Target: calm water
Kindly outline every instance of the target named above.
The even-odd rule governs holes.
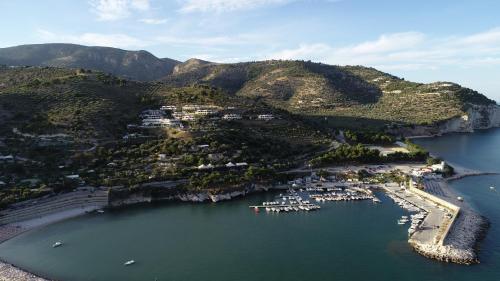
[[[482,264],[474,266],[462,266],[431,261],[412,252],[406,241],[406,229],[397,225],[395,220],[405,212],[380,194],[383,204],[375,205],[371,202],[333,202],[324,204],[322,211],[309,213],[276,214],[254,213],[247,206],[271,198],[272,194],[255,195],[239,200],[215,204],[191,204],[169,203],[108,212],[101,215],[90,215],[48,226],[22,235],[0,245],[0,257],[19,266],[45,276],[60,280],[170,280],[174,281],[203,280],[383,280],[417,280],[421,281],[458,280],[500,280],[500,195],[489,190],[490,185],[500,186],[500,177],[490,176],[463,179],[452,185],[492,221],[492,226],[483,246],[481,254]],[[418,141],[434,152],[466,167],[500,171],[500,129],[475,134],[446,136],[442,138]],[[125,268],[122,262],[134,258],[138,263]],[[59,240],[65,242],[64,246],[54,249],[50,245]]]

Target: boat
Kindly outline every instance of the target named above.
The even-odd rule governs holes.
[[[101,213],[100,214],[104,213],[104,210],[97,210],[97,213]]]
[[[457,200],[462,202],[463,200],[463,198],[459,196],[458,198],[457,196]]]
[[[133,264],[136,262],[134,260],[131,260],[127,261],[123,264],[126,266],[128,266]]]
[[[63,245],[63,243],[58,241],[58,242],[55,243],[51,246],[54,248],[58,247]]]
[[[490,190],[495,190],[495,187],[494,186],[490,186]]]

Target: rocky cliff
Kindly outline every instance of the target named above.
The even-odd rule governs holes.
[[[469,105],[465,113],[461,116],[455,117],[432,125],[422,126],[413,126],[401,127],[388,130],[392,133],[404,136],[437,136],[448,133],[461,132],[472,132],[479,129],[487,129],[496,127],[500,127],[500,106],[496,105]]]

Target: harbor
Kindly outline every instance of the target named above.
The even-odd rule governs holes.
[[[370,200],[376,203],[382,202],[374,195],[372,190],[368,186],[362,187],[358,184],[351,184],[344,182],[338,182],[332,179],[321,179],[313,174],[310,180],[303,185],[299,185],[295,183],[287,190],[285,194],[279,194],[273,201],[266,201],[259,205],[254,205],[248,206],[258,212],[263,209],[267,212],[277,212],[275,213],[286,212],[312,211],[321,209],[320,203],[335,201],[347,201]]]

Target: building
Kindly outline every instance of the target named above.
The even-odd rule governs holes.
[[[431,166],[432,171],[437,172],[442,172],[444,170],[445,166],[445,162],[443,160],[441,163],[432,165]]]
[[[12,155],[8,155],[4,156],[0,155],[0,163],[13,163],[14,161],[14,157]]]
[[[195,119],[196,118],[192,115],[186,114],[182,116],[182,120],[185,121],[194,121]]]
[[[217,111],[210,109],[199,109],[197,110],[196,110],[194,114],[198,116],[206,116],[213,115],[217,113]]]
[[[226,114],[221,118],[224,120],[238,120],[242,119],[242,116],[238,114]]]
[[[173,119],[161,118],[159,119],[144,119],[142,122],[142,127],[149,128],[164,128],[168,127],[173,128],[177,128],[182,127],[181,121],[177,119]]]
[[[162,110],[144,110],[140,115],[141,118],[144,119],[159,119],[164,117],[164,111]]]
[[[260,120],[264,120],[267,121],[271,120],[275,118],[272,114],[261,114],[260,116],[259,114],[257,118]]]
[[[176,106],[161,106],[161,108],[160,109],[164,111],[167,111],[176,112],[177,108]]]
[[[183,106],[182,107],[182,111],[185,112],[190,112],[195,111],[201,108],[201,106],[199,105],[185,105]]]

